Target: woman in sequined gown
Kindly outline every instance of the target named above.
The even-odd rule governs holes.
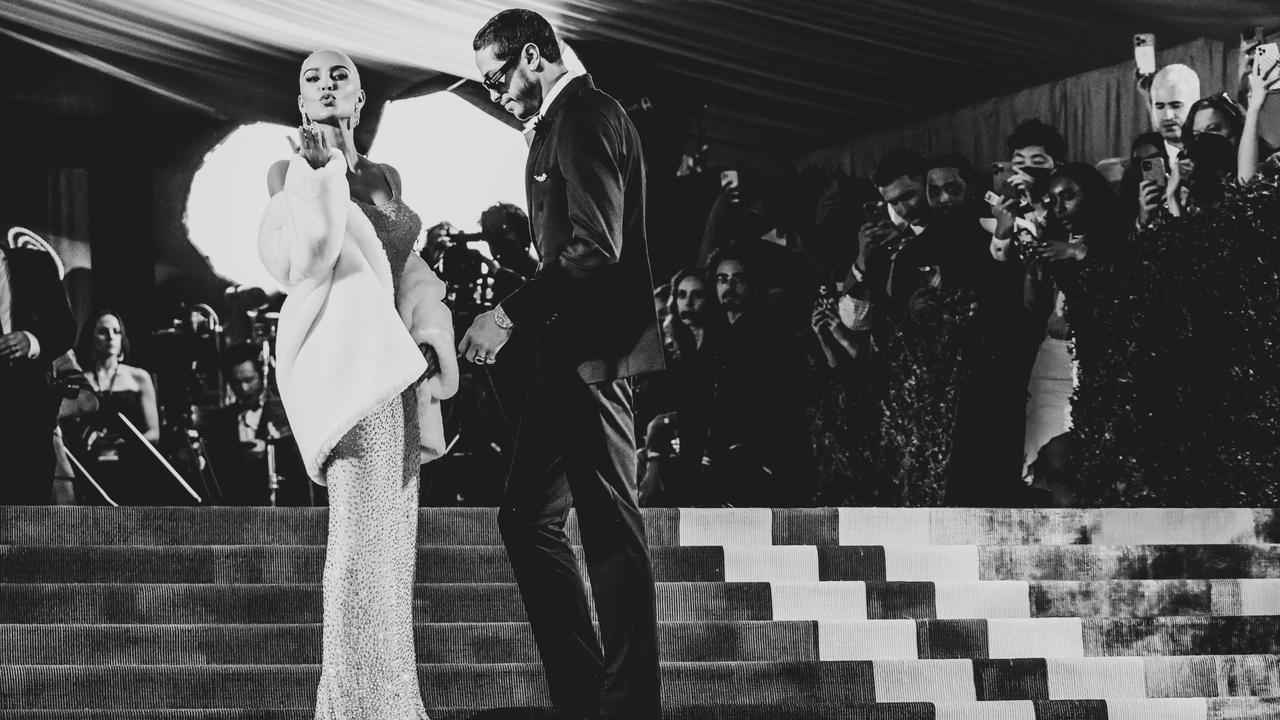
[[[327,553],[323,577],[323,653],[315,717],[319,720],[417,720],[427,717],[418,684],[413,641],[412,594],[415,570],[420,453],[418,408],[413,385],[374,407],[320,454],[312,478],[327,485],[330,503]],[[356,67],[346,55],[333,51],[317,51],[304,61],[299,78],[299,105],[303,118],[293,159],[275,163],[268,176],[272,195],[288,189],[285,178],[291,169],[303,175],[310,169],[298,164],[298,157],[309,162],[311,171],[344,170],[351,203],[337,197],[326,206],[336,213],[361,212],[370,222],[387,260],[395,292],[385,300],[393,306],[399,296],[401,275],[422,226],[419,217],[402,202],[399,173],[392,167],[372,162],[355,151],[352,135],[365,99]],[[337,340],[332,362],[341,362],[342,343],[372,343],[358,317],[349,337]],[[426,344],[418,346],[428,366],[418,383],[438,371],[436,355]],[[343,309],[329,306],[310,323],[334,322]],[[312,394],[342,392],[342,388],[314,387]],[[281,316],[281,335],[289,332],[287,311]],[[341,302],[337,290],[328,295],[328,304]],[[294,407],[306,407],[306,398],[293,400]],[[270,267],[270,260],[260,241],[260,254]],[[351,229],[352,218],[334,220]],[[376,268],[382,260],[375,256],[368,264]],[[280,364],[282,382],[288,368]],[[336,289],[344,280],[330,279]]]

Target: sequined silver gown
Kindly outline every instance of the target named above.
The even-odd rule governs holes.
[[[326,476],[330,503],[327,552],[323,577],[323,646],[322,673],[317,692],[316,720],[421,720],[427,718],[418,684],[413,636],[412,596],[415,571],[419,473],[419,428],[413,387],[372,411],[343,437],[328,460]],[[356,202],[371,222],[386,251],[396,286],[422,225],[419,216],[400,200],[400,189],[387,176],[394,195],[390,201],[375,205]]]

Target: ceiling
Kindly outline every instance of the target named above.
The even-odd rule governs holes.
[[[701,124],[707,143],[743,152],[785,157],[1026,87],[1123,61],[1131,55],[1131,34],[1152,31],[1162,47],[1204,35],[1228,40],[1247,25],[1280,28],[1280,2],[1269,0],[1074,0],[1070,3],[998,0],[546,0],[520,3],[547,15],[592,68],[593,54],[632,71],[613,75],[615,95],[680,96],[688,107],[704,106]],[[294,122],[297,62],[311,48],[333,47],[347,51],[359,63],[370,96],[395,97],[453,87],[460,78],[477,79],[469,41],[483,21],[508,4],[489,0],[24,0],[8,0],[0,22],[0,41],[51,53],[142,88],[160,101],[226,120]],[[98,88],[66,83],[41,86],[30,83],[8,86],[9,106],[95,107],[100,112],[114,112]],[[465,82],[455,90],[492,111],[478,83]]]

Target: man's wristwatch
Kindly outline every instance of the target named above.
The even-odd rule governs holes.
[[[494,321],[498,327],[505,330],[509,330],[513,328],[514,324],[502,307],[499,305],[495,307],[494,314]]]

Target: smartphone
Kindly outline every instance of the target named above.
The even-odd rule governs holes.
[[[1253,59],[1253,71],[1255,75],[1262,77],[1267,76],[1275,67],[1280,60],[1280,47],[1275,43],[1264,43],[1259,45],[1254,50]]]
[[[1133,35],[1134,57],[1139,75],[1153,75],[1156,71],[1155,44],[1155,35],[1150,33],[1142,33]]]
[[[921,276],[921,281],[924,286],[936,289],[941,288],[942,283],[941,270],[940,266],[933,265],[927,266],[916,267]]]
[[[738,171],[730,169],[728,170],[722,170],[720,174],[720,182],[722,188],[736,188],[739,184],[739,178]]]
[[[1011,162],[1005,161],[992,163],[991,169],[992,175],[992,190],[998,195],[1005,196],[1008,181],[1014,172]]]
[[[1028,166],[1024,166],[1020,170],[1032,179],[1032,185],[1029,190],[1030,198],[1035,199],[1041,198],[1048,192],[1050,179],[1053,173],[1053,169],[1049,168]]]
[[[889,220],[888,209],[886,204],[882,201],[868,201],[863,204],[864,222],[881,222]]]
[[[1167,171],[1164,158],[1158,157],[1141,160],[1142,179],[1145,181],[1153,181],[1162,184],[1166,182],[1167,176]]]

